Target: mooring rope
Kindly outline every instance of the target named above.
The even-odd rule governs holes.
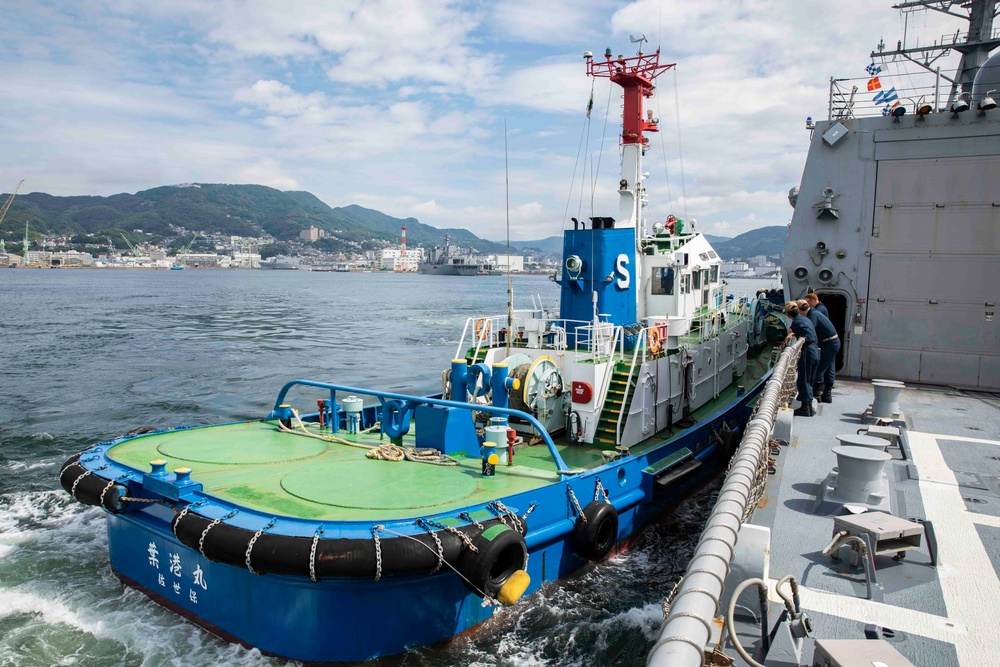
[[[435,465],[450,466],[456,466],[460,463],[456,459],[433,448],[425,448],[405,447],[391,444],[371,445],[351,441],[332,435],[324,435],[312,432],[300,418],[297,410],[292,409],[292,413],[296,423],[296,428],[287,427],[279,421],[278,426],[279,431],[290,434],[304,436],[367,450],[366,457],[377,460],[398,461],[404,460]]]

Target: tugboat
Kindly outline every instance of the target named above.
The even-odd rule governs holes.
[[[552,277],[562,290],[559,313],[536,308],[469,317],[438,396],[413,396],[300,378],[283,385],[269,414],[256,421],[172,430],[137,432],[89,448],[65,462],[60,484],[78,500],[107,510],[111,566],[121,581],[221,637],[272,654],[305,661],[353,661],[388,655],[448,639],[485,621],[544,584],[611,555],[683,493],[728,462],[771,367],[772,350],[785,334],[768,301],[728,295],[720,278],[720,259],[703,234],[653,225],[647,230],[641,161],[658,121],[642,114],[656,76],[674,65],[660,64],[659,53],[613,58],[609,49],[602,60],[585,54],[588,76],[607,78],[625,92],[619,218],[594,217],[564,233],[562,269]]]

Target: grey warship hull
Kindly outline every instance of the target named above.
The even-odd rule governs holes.
[[[992,30],[998,0],[973,0],[961,3],[913,0],[896,6],[905,13],[918,6],[968,18],[970,25],[925,47],[874,52],[865,79],[830,79],[829,119],[806,125],[812,134],[801,185],[788,194],[794,210],[783,265],[784,294],[794,300],[816,291],[842,341],[835,386],[815,408],[792,412],[796,366],[788,363],[784,383],[768,389],[738,449],[688,569],[666,600],[664,625],[646,663],[654,667],[698,667],[704,664],[768,667],[856,665],[996,665],[996,620],[1000,595],[1000,339],[995,314],[1000,273],[1000,111],[994,99],[1000,91],[1000,54],[988,57],[1000,44],[1000,31]],[[953,80],[913,56],[938,50],[960,52],[962,61]],[[911,61],[933,72],[935,85],[919,87],[905,70],[894,80],[879,65]],[[889,88],[894,94],[877,93],[867,109],[854,95],[867,82],[869,91]],[[781,354],[794,357],[804,340]]]

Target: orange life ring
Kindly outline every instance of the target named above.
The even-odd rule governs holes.
[[[486,340],[489,335],[491,328],[491,321],[486,318],[481,318],[476,321],[475,329],[476,335],[480,341]]]
[[[661,348],[661,335],[659,329],[656,327],[649,327],[647,337],[648,343],[647,343],[649,352],[654,355],[659,353]]]

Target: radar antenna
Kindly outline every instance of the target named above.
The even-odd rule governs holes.
[[[971,93],[975,75],[985,63],[991,51],[1000,45],[1000,35],[993,34],[993,21],[997,13],[998,0],[971,0],[961,3],[961,7],[968,10],[968,15],[953,10],[956,4],[953,0],[911,0],[892,6],[904,12],[922,9],[928,9],[967,21],[970,27],[964,36],[958,30],[954,35],[946,36],[931,46],[907,48],[902,40],[898,41],[896,50],[886,51],[880,42],[878,51],[873,51],[870,57],[891,58],[900,56],[934,73],[931,64],[954,49],[963,55],[954,78],[940,75],[952,84],[950,97],[953,101],[960,93]],[[915,58],[916,53],[922,55],[922,61]]]

